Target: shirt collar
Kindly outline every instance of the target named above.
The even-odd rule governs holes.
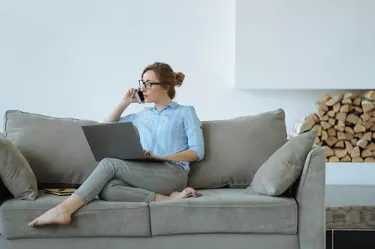
[[[160,111],[164,110],[168,108],[175,108],[179,106],[179,104],[173,101],[174,102],[172,102],[166,106],[166,107],[161,110]],[[158,111],[156,108],[155,104],[152,108],[153,111]]]

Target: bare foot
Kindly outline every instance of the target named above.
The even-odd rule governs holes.
[[[197,197],[201,195],[194,189],[190,187],[186,187],[182,192],[178,192],[176,191],[171,194],[170,197],[173,197],[171,198],[177,200],[179,199],[183,199],[191,197]]]
[[[28,223],[28,227],[33,227],[42,225],[53,224],[57,224],[66,225],[70,223],[71,221],[71,216],[72,215],[67,212],[61,210],[60,211],[58,207],[56,207],[49,210],[34,220]]]

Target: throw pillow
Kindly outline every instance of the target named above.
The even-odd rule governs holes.
[[[310,131],[293,138],[279,149],[264,163],[256,173],[252,182],[245,192],[251,194],[274,196],[278,196],[282,194],[293,185],[293,184],[299,177],[302,172],[305,160],[307,155],[312,148],[317,133],[316,129]]]
[[[74,188],[79,187],[95,168],[99,164],[95,160],[81,128],[82,125],[93,124],[98,122],[71,118],[59,118],[36,114],[13,110],[8,110],[5,116],[5,135],[21,152],[29,163],[37,179],[39,188]]]
[[[256,172],[263,163],[278,149],[287,142],[287,137],[285,119],[285,112],[281,109],[265,112],[260,114],[226,120],[206,121],[202,122],[205,146],[205,156],[203,160],[191,163],[191,170],[189,176],[189,186],[199,189],[206,188],[218,188],[222,187],[241,188],[245,188],[249,186]]]
[[[13,143],[0,133],[0,177],[5,186],[11,193],[16,199],[27,200],[36,200],[38,193],[37,182],[34,174],[31,168],[28,163],[19,150],[15,147]]]

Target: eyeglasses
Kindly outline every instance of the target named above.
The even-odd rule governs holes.
[[[152,82],[148,81],[144,82],[141,80],[139,80],[139,87],[141,88],[143,87],[149,90],[151,89],[152,85],[160,85],[163,83],[157,82]]]

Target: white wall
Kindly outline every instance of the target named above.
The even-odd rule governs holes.
[[[0,12],[0,114],[9,109],[17,109],[54,116],[99,120],[104,119],[120,100],[127,89],[136,85],[142,70],[146,65],[155,61],[164,61],[170,63],[174,69],[186,73],[186,79],[183,86],[177,90],[177,101],[183,104],[191,104],[195,106],[201,120],[221,119],[257,113],[278,108],[285,108],[289,129],[298,120],[315,110],[315,101],[327,91],[242,91],[232,88],[234,80],[234,21],[235,5],[233,0],[205,0],[177,1],[169,0],[149,1],[145,0],[131,1],[92,1],[86,0],[50,1],[46,0],[22,1],[1,0]],[[144,107],[134,104],[129,111],[137,111]]]
[[[375,19],[375,1],[371,0],[282,0],[264,0],[260,1],[236,0],[236,86],[240,88],[253,89],[318,89],[373,88],[375,80],[375,31],[374,27]]]

